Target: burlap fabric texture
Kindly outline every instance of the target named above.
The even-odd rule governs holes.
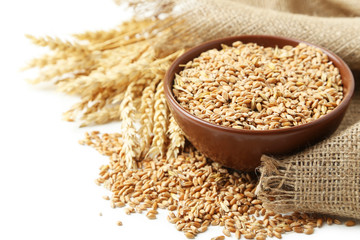
[[[356,218],[360,219],[360,147],[358,144],[360,141],[360,121],[346,130],[331,138],[315,146],[300,154],[292,156],[283,161],[279,161],[266,156],[262,157],[263,165],[261,169],[262,173],[258,187],[258,198],[263,200],[265,208],[274,210],[275,212],[285,213],[294,211],[329,214],[338,216]]]
[[[157,43],[159,47],[173,49],[193,46],[205,41],[226,36],[257,34],[276,35],[301,39],[324,47],[336,53],[346,61],[352,69],[360,69],[360,5],[357,0],[306,0],[302,1],[292,0],[180,0],[127,0],[135,9],[139,16],[149,14],[156,17],[163,13],[170,17],[160,20],[153,29],[155,33],[159,35]],[[265,206],[278,212],[289,212],[293,211],[321,213],[360,219],[360,98],[357,90],[344,120],[338,131],[331,137],[300,153],[282,160],[273,159],[267,156],[263,156],[263,165],[259,168],[261,173],[260,181],[257,191],[258,196],[264,201]]]
[[[250,1],[246,0],[115,0],[119,2],[129,2],[135,9],[140,17],[152,15],[159,16],[162,12],[172,16],[173,21],[159,19],[156,34],[162,30],[171,28],[171,32],[166,36],[162,36],[158,44],[160,48],[173,48],[191,47],[205,41],[228,36],[257,34],[266,35],[275,35],[295,38],[307,41],[324,47],[332,51],[344,59],[353,69],[360,68],[360,3],[356,0],[254,0]]]

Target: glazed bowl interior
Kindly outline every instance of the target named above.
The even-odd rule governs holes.
[[[323,139],[335,131],[343,118],[354,91],[354,79],[350,69],[343,60],[333,53],[321,47],[299,40],[281,37],[257,35],[248,35],[246,36],[237,36],[219,39],[204,43],[189,50],[172,63],[171,67],[168,70],[164,79],[164,90],[168,105],[175,119],[189,141],[201,152],[211,159],[231,168],[248,171],[257,167],[260,163],[260,159],[262,154],[281,156],[294,153]],[[334,110],[318,119],[308,123],[288,128],[282,128],[271,130],[254,130],[238,129],[214,124],[201,119],[193,115],[182,107],[175,98],[172,90],[175,74],[179,73],[183,69],[183,65],[200,55],[201,53],[214,48],[221,49],[222,44],[230,45],[237,41],[241,41],[244,43],[256,43],[261,46],[268,47],[277,47],[281,48],[286,45],[296,46],[300,43],[305,43],[319,48],[328,56],[330,61],[339,69],[343,84],[343,92],[344,96],[342,101]]]

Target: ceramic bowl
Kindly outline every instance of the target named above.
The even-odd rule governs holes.
[[[354,79],[351,71],[344,61],[332,52],[316,45],[299,40],[274,36],[248,35],[224,38],[206,42],[187,51],[174,62],[168,70],[164,79],[164,90],[168,105],[175,119],[189,141],[202,153],[214,161],[221,163],[225,166],[239,170],[248,171],[254,170],[260,163],[260,159],[263,154],[275,156],[281,156],[294,153],[327,137],[335,131],[341,122],[352,97],[354,90]],[[320,48],[329,58],[339,70],[342,77],[344,94],[342,102],[331,112],[312,122],[301,125],[288,128],[269,130],[249,130],[237,129],[216,125],[196,117],[184,109],[175,99],[172,90],[173,83],[175,74],[180,72],[183,68],[180,65],[184,64],[198,56],[203,52],[214,48],[221,49],[221,44],[231,45],[234,41],[241,41],[244,43],[254,42],[265,47],[282,47],[286,45],[295,46],[302,42]]]

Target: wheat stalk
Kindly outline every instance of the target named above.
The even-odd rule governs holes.
[[[163,82],[160,82],[157,87],[155,95],[155,102],[154,109],[155,107],[154,118],[154,129],[153,127],[154,136],[150,150],[149,150],[147,155],[150,156],[155,157],[160,155],[161,157],[164,155],[166,143],[166,135],[168,124],[168,108],[167,108],[165,96],[163,86]]]
[[[39,73],[39,75],[37,78],[28,80],[30,83],[35,84],[46,81],[54,79],[60,80],[67,75],[74,76],[74,73],[80,73],[84,74],[93,68],[96,64],[96,60],[89,58],[75,57],[65,59],[61,59],[57,60],[55,64],[48,64],[47,66],[43,66]]]
[[[153,81],[144,89],[141,100],[141,105],[139,110],[141,115],[140,121],[141,127],[140,125],[139,133],[141,136],[140,145],[141,153],[141,157],[145,157],[148,152],[150,148],[152,139],[152,135],[154,124],[153,117],[154,119],[154,103],[156,87],[158,83],[161,79],[160,76],[157,75]]]
[[[128,169],[132,169],[137,168],[136,164],[135,159],[139,154],[139,144],[138,139],[136,135],[135,122],[135,112],[136,110],[133,104],[133,100],[135,93],[134,91],[136,82],[132,82],[128,87],[125,93],[125,97],[120,105],[120,110],[121,114],[120,115],[122,120],[121,125],[121,131],[123,138],[123,144],[122,148],[120,152],[120,156],[123,161]]]
[[[170,124],[167,133],[169,140],[169,145],[167,151],[166,157],[167,159],[176,158],[183,148],[185,144],[185,137],[181,129],[177,123],[176,122],[172,114],[170,114]]]
[[[31,40],[33,44],[44,47],[47,47],[52,50],[59,51],[66,53],[68,56],[72,56],[80,54],[84,54],[85,55],[89,53],[89,49],[86,45],[80,44],[75,42],[65,41],[58,38],[54,38],[49,36],[41,37],[38,38],[31,35],[25,35],[27,38]]]

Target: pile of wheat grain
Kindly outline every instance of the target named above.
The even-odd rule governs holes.
[[[98,131],[85,136],[81,144],[92,146],[102,154],[109,156],[109,163],[100,167],[100,176],[96,181],[97,185],[102,185],[111,192],[111,197],[106,199],[111,201],[112,208],[123,207],[126,214],[146,212],[146,216],[150,219],[155,219],[159,208],[169,210],[168,221],[176,225],[176,229],[183,232],[187,238],[193,238],[198,234],[207,230],[209,226],[223,226],[223,234],[229,237],[233,234],[238,240],[242,236],[247,239],[255,239],[259,240],[274,236],[280,239],[284,233],[292,231],[298,233],[312,234],[315,227],[321,227],[324,221],[328,224],[341,224],[340,220],[327,217],[296,213],[289,215],[276,214],[263,208],[262,203],[254,194],[257,182],[257,178],[247,173],[241,173],[226,168],[215,162],[211,162],[191,146],[187,147],[184,152],[175,158],[167,159],[161,157],[139,161],[136,170],[128,169],[121,156],[121,150],[125,141],[120,134],[106,134],[100,135]],[[345,226],[353,226],[356,222],[346,221]]]

